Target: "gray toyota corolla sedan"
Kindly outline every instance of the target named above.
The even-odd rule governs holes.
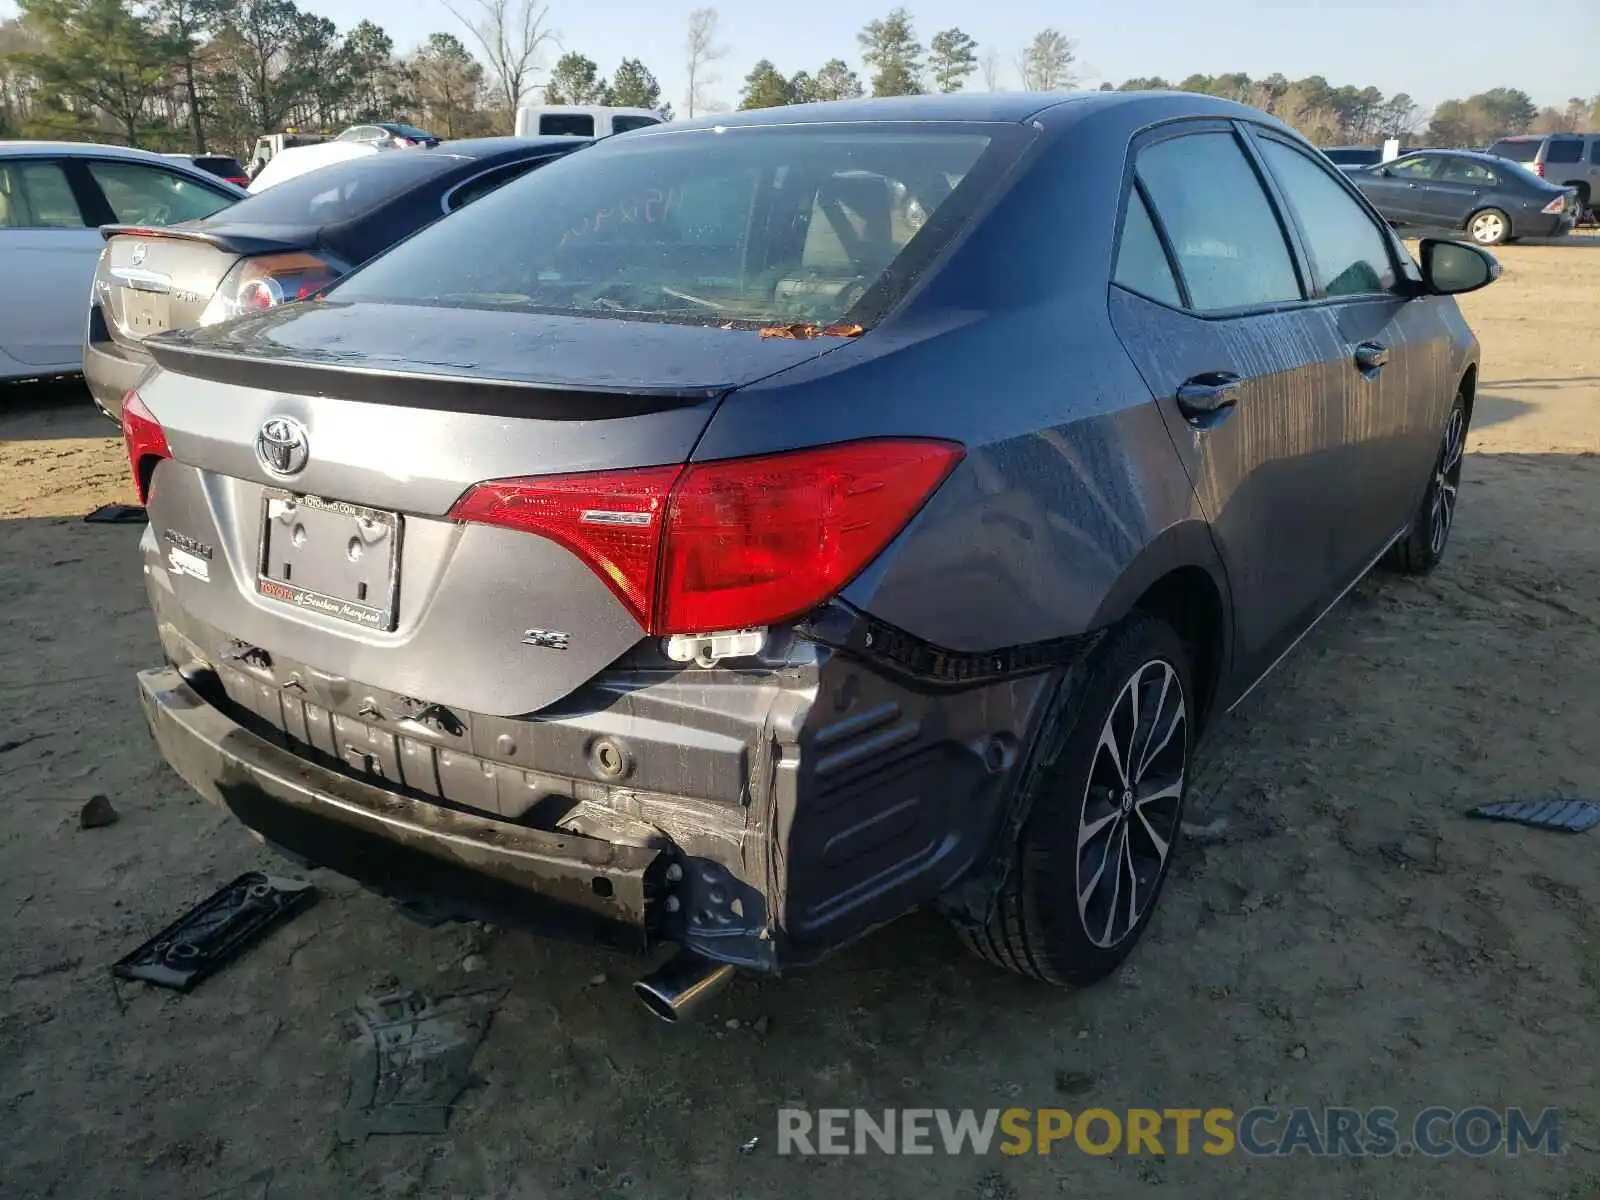
[[[775,109],[641,130],[585,148],[454,213],[308,301],[150,342],[158,366],[123,408],[131,465],[150,515],[143,560],[167,665],[140,675],[143,704],[165,757],[187,781],[277,846],[414,905],[677,953],[638,986],[648,1004],[671,1019],[740,967],[767,973],[806,963],[917,906],[937,906],[986,959],[1050,983],[1088,983],[1120,963],[1147,927],[1174,852],[1195,741],[1379,560],[1419,573],[1437,564],[1451,530],[1479,351],[1450,294],[1487,285],[1499,269],[1480,248],[1425,241],[1418,266],[1356,189],[1294,132],[1257,111],[1197,94],[949,95]]]

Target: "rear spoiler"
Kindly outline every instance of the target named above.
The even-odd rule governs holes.
[[[371,367],[352,354],[353,361],[320,362],[304,357],[272,357],[260,347],[245,354],[189,341],[192,331],[182,330],[155,335],[143,344],[159,366],[192,378],[282,392],[378,404],[498,416],[566,420],[614,419],[691,407],[721,398],[727,388],[688,388],[576,389],[533,382],[467,375],[446,375],[405,367]]]
[[[204,243],[226,252],[247,256],[271,253],[303,251],[305,245],[301,241],[263,237],[259,235],[230,232],[226,229],[169,227],[156,228],[123,224],[110,224],[99,227],[102,237],[108,241],[114,236],[127,236],[148,239],[163,239]]]

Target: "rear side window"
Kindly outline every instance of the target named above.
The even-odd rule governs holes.
[[[1441,159],[1436,178],[1441,182],[1454,183],[1475,186],[1489,186],[1498,182],[1498,177],[1487,164],[1471,159],[1455,157]]]
[[[1583,141],[1579,138],[1551,138],[1548,143],[1545,159],[1546,164],[1568,164],[1581,162],[1583,152]]]
[[[339,298],[480,307],[708,325],[742,321],[758,325],[874,319],[963,226],[974,197],[983,193],[1032,135],[1014,126],[949,127],[930,125],[868,127],[775,127],[603,141],[514,181],[421,233],[337,284]]]
[[[236,221],[278,226],[294,226],[340,224],[359,218],[392,200],[463,163],[460,157],[434,152],[410,154],[381,154],[333,164],[293,177],[242,200],[226,217],[230,223]]]
[[[1600,136],[1591,140],[1589,151],[1589,162],[1592,164],[1600,165]]]
[[[542,164],[546,159],[522,161],[489,171],[459,186],[449,195],[448,202],[451,212],[484,196]]]
[[[1319,288],[1329,297],[1381,294],[1391,291],[1397,279],[1387,237],[1343,187],[1309,156],[1273,138],[1260,139],[1263,157],[1300,223]]]
[[[1537,139],[1529,140],[1500,140],[1491,147],[1489,153],[1516,162],[1525,163],[1534,161],[1541,142]]]
[[[158,168],[130,162],[89,161],[88,170],[101,189],[116,221],[125,224],[164,226],[207,217],[233,204],[236,197],[224,194],[193,179]]]
[[[1230,132],[1209,132],[1182,136],[1148,146],[1137,155],[1137,173],[1170,239],[1194,309],[1208,311],[1253,307],[1303,298],[1284,232],[1253,167]]]
[[[577,113],[548,114],[540,116],[539,131],[541,135],[557,136],[562,135],[595,136],[595,120],[591,114]]]
[[[625,114],[612,117],[611,125],[613,133],[621,133],[662,123],[654,118]]]
[[[1125,288],[1174,307],[1181,307],[1181,297],[1167,257],[1141,195],[1136,189],[1130,196],[1117,257],[1114,282]]]
[[[21,229],[82,229],[87,225],[62,167],[57,162],[12,160],[0,163],[0,228]]]

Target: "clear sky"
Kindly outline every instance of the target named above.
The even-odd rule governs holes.
[[[1005,86],[1015,87],[1014,53],[1040,28],[1053,25],[1075,41],[1083,84],[1157,74],[1175,81],[1191,73],[1322,74],[1333,84],[1374,85],[1387,94],[1406,90],[1426,111],[1439,101],[1499,86],[1522,88],[1540,105],[1564,106],[1568,97],[1600,93],[1600,7],[1586,1],[1543,7],[1490,0],[1115,0],[1111,3],[1057,6],[1030,0],[920,0],[907,4],[924,45],[940,29],[959,26],[1007,62]],[[716,67],[722,78],[710,94],[735,105],[743,77],[758,58],[771,58],[786,75],[839,56],[860,70],[856,33],[863,23],[891,9],[895,0],[720,0],[722,40],[730,52]],[[640,57],[662,82],[664,96],[681,109],[685,84],[682,47],[685,21],[696,0],[550,0],[551,21],[564,47],[594,57],[608,76],[623,56]],[[435,30],[461,30],[441,0],[300,0],[302,6],[333,19],[342,30],[367,17],[387,29],[402,54]],[[0,0],[0,14],[14,8]]]
[[[1523,88],[1540,104],[1563,106],[1570,96],[1600,93],[1600,7],[1588,2],[1546,8],[1494,0],[1117,0],[1111,3],[1059,5],[1027,0],[906,0],[924,45],[937,30],[959,25],[985,48],[997,48],[1008,64],[1006,86],[1015,87],[1014,54],[1039,28],[1054,26],[1076,41],[1080,74],[1088,84],[1156,74],[1175,81],[1189,74],[1244,71],[1256,77],[1280,71],[1291,78],[1320,73],[1336,86],[1348,83],[1410,93],[1426,110],[1439,101],[1499,86]],[[742,78],[756,60],[770,57],[786,75],[839,56],[860,70],[856,33],[865,22],[890,10],[896,0],[715,0],[728,55],[717,66],[722,79],[711,94],[736,105]],[[551,22],[565,47],[589,55],[608,76],[622,56],[640,57],[662,82],[664,96],[681,109],[685,82],[681,50],[687,13],[699,5],[689,0],[550,0]],[[385,27],[403,52],[432,31],[459,28],[440,0],[385,4],[382,0],[301,0],[344,28],[367,16]]]

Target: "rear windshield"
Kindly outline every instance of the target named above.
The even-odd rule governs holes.
[[[611,126],[613,133],[621,133],[662,123],[654,118],[643,116],[622,114],[613,116]]]
[[[230,176],[241,176],[246,174],[242,165],[236,158],[217,156],[196,156],[193,161],[198,166],[208,171]]]
[[[1514,162],[1524,163],[1534,161],[1541,142],[1538,138],[1527,140],[1504,140],[1497,142],[1490,148],[1489,153]]]
[[[539,134],[544,135],[557,136],[562,135],[593,136],[595,132],[595,120],[591,114],[546,114],[540,117]]]
[[[712,324],[868,321],[956,234],[980,196],[1030,136],[1021,126],[887,125],[795,126],[686,131],[601,142],[501,189],[411,239],[345,280],[331,296],[338,298]]]
[[[1548,145],[1544,161],[1553,164],[1566,164],[1581,162],[1583,147],[1582,138],[1551,138]]]
[[[393,134],[412,139],[431,139],[434,135],[426,131],[414,126],[399,124],[386,124],[379,127]]]
[[[408,154],[380,154],[332,164],[291,178],[255,194],[228,210],[226,223],[232,225],[244,222],[265,225],[294,226],[341,224],[363,216],[404,193],[462,164],[461,157],[431,151]]]

